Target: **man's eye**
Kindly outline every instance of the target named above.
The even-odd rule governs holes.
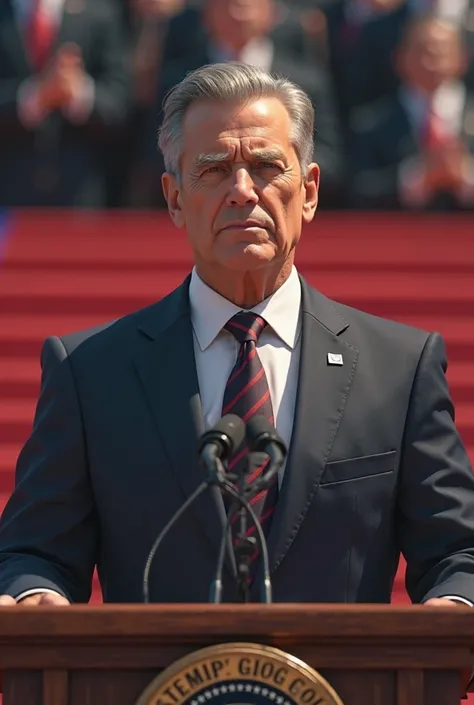
[[[264,162],[259,162],[255,165],[259,169],[269,169],[280,170],[281,172],[281,167],[277,164],[272,162],[268,162],[262,161]]]
[[[203,174],[208,174],[219,173],[225,171],[225,167],[221,165],[215,165],[217,166],[212,166],[205,169],[202,173]]]

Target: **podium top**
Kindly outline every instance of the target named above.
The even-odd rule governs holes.
[[[0,607],[0,645],[11,645],[13,640],[28,638],[30,643],[47,636],[49,642],[60,641],[65,637],[96,639],[100,642],[111,638],[115,640],[135,638],[157,640],[186,637],[207,640],[211,638],[233,638],[258,639],[271,636],[278,639],[319,640],[337,642],[341,637],[366,643],[383,639],[394,641],[428,642],[433,646],[439,645],[474,646],[474,609],[462,606],[456,609],[420,606],[395,607],[390,605],[328,604],[323,605],[278,603],[273,605],[257,604],[170,604],[132,605],[111,604],[101,605],[74,605],[66,607]]]

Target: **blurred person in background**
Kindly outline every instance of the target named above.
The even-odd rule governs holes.
[[[0,12],[0,205],[16,207],[27,206],[69,206],[100,207],[107,203],[106,158],[112,142],[118,145],[118,137],[126,119],[129,100],[129,90],[125,65],[125,48],[120,14],[113,0],[1,0]]]
[[[341,135],[334,101],[331,78],[325,68],[314,62],[308,62],[305,52],[305,35],[300,22],[280,4],[271,0],[205,0],[200,11],[192,10],[172,20],[164,51],[165,60],[163,65],[156,108],[159,112],[165,95],[184,78],[187,73],[204,65],[233,60],[239,60],[275,74],[283,75],[301,86],[310,96],[316,107],[316,147],[319,162],[324,174],[321,186],[321,203],[323,207],[340,207],[342,203],[343,177],[343,156]],[[145,160],[153,159],[152,168],[155,172],[153,200],[164,207],[157,171],[163,172],[163,162],[157,157],[155,148],[157,123],[155,111],[151,117],[145,149]]]
[[[349,134],[351,112],[355,108],[393,93],[397,88],[399,80],[393,68],[393,53],[397,45],[405,25],[412,12],[409,0],[327,0],[321,7],[324,17],[326,37],[327,60],[334,79],[339,115],[346,139]],[[321,24],[320,11],[315,10],[312,27]],[[321,43],[321,29],[315,36],[315,42]],[[309,16],[305,26],[309,26]]]
[[[427,16],[413,21],[408,25],[396,55],[395,64],[401,83],[398,92],[388,99],[360,109],[354,116],[352,199],[353,205],[363,208],[408,208],[453,210],[474,208],[474,97],[464,81],[467,65],[467,58],[459,27],[432,16]]]
[[[171,19],[185,9],[190,0],[126,0],[126,17],[128,29],[129,47],[128,61],[132,80],[132,105],[126,131],[121,142],[120,149],[114,151],[110,159],[110,181],[113,185],[113,205],[139,206],[146,205],[149,198],[151,175],[136,163],[134,157],[139,149],[142,133],[150,111],[156,110],[156,86],[160,79],[162,66],[164,59],[163,52]]]
[[[135,36],[135,43],[133,55],[133,78],[135,99],[138,105],[148,105],[154,101],[157,82],[162,62],[162,56],[166,34],[170,20],[184,9],[186,4],[185,0],[130,0],[132,30]]]

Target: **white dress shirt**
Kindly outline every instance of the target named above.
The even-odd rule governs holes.
[[[257,345],[258,354],[266,373],[273,407],[276,427],[288,449],[292,433],[299,373],[301,338],[301,286],[297,271],[293,266],[291,274],[283,285],[272,295],[251,309],[265,319],[268,324],[260,336]],[[220,295],[204,283],[194,268],[192,273],[189,292],[194,341],[195,360],[205,424],[209,429],[222,417],[222,405],[226,383],[237,358],[239,344],[233,335],[223,328],[228,320],[242,309]],[[31,589],[16,597],[17,601],[36,593],[55,593],[48,589]],[[468,600],[455,596],[445,596],[450,599],[457,600],[471,606]]]
[[[301,283],[294,267],[289,277],[276,292],[251,310],[264,318],[268,324],[262,333],[257,344],[258,354],[266,373],[274,415],[276,428],[288,448],[292,433],[299,369],[301,326]],[[242,309],[220,295],[204,283],[193,269],[189,291],[192,324],[194,335],[194,348],[197,373],[205,424],[210,428],[222,417],[222,405],[226,383],[235,364],[240,345],[233,335],[223,328],[228,320]]]
[[[46,115],[40,105],[38,98],[38,88],[36,79],[32,77],[21,84],[18,92],[17,101],[18,116],[25,127],[32,129],[39,125],[45,119]],[[85,123],[93,109],[95,97],[95,85],[93,79],[88,75],[84,75],[80,89],[70,102],[63,110],[63,114],[74,124],[79,125]],[[25,29],[35,5],[35,0],[13,0],[12,5],[19,31],[21,36],[25,37]],[[58,28],[61,24],[63,12],[68,10],[65,6],[65,0],[40,0],[40,6],[46,14],[54,27]]]

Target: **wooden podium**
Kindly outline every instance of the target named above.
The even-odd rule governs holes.
[[[317,605],[295,604],[258,605],[187,605],[132,605],[74,606],[63,608],[39,608],[17,607],[0,609],[0,665],[3,687],[3,705],[135,705],[151,681],[162,671],[183,657],[207,646],[232,642],[244,642],[273,646],[298,658],[316,670],[329,682],[345,705],[458,705],[471,668],[474,645],[474,610],[360,605]]]

